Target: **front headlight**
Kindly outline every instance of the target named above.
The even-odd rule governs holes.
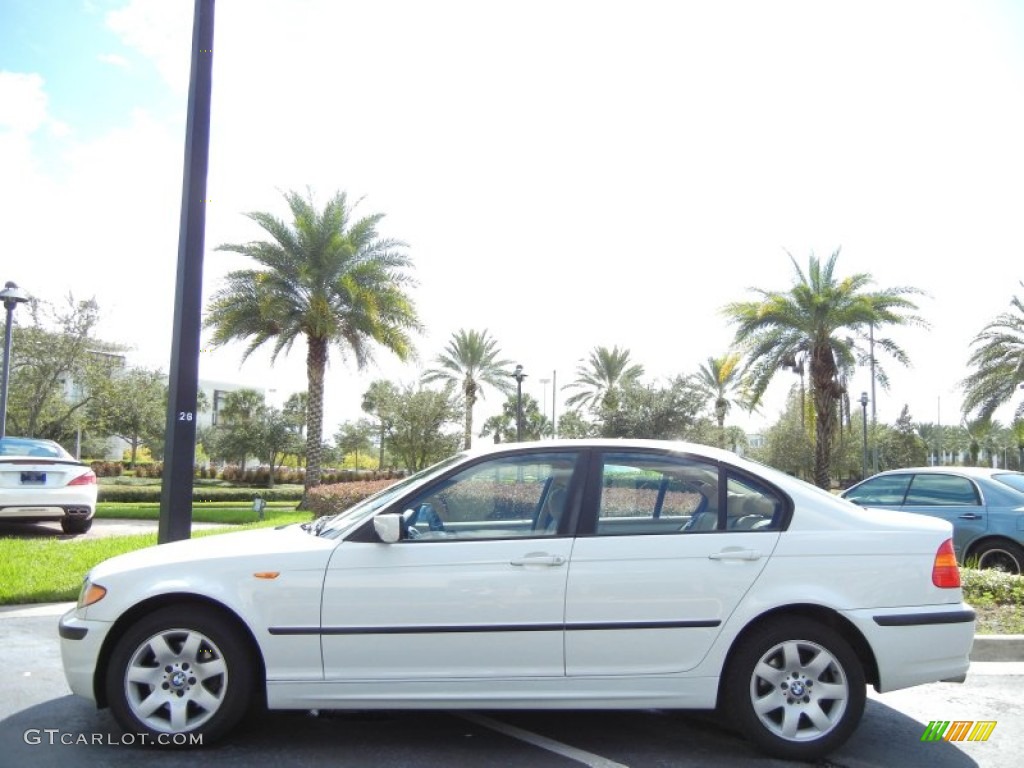
[[[107,591],[104,587],[94,584],[86,577],[83,583],[76,606],[80,609],[93,604],[101,600],[106,595]]]

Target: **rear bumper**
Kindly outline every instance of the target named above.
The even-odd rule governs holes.
[[[70,518],[93,519],[96,510],[92,507],[81,505],[70,505],[66,507],[54,506],[24,506],[0,508],[0,522],[31,522],[45,520],[53,520],[57,521]]]
[[[974,610],[962,602],[945,606],[869,609],[843,613],[865,635],[873,650],[878,667],[879,679],[876,689],[883,692],[939,681],[964,681],[970,663],[969,656],[974,639],[975,617]]]
[[[0,520],[8,521],[58,520],[71,516],[89,519],[94,516],[96,507],[96,494],[93,486],[92,493],[67,488],[41,489],[30,492],[21,492],[4,489],[0,494]]]

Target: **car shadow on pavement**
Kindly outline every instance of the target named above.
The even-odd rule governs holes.
[[[0,764],[48,768],[108,765],[123,767],[174,768],[215,761],[219,768],[255,768],[280,765],[405,766],[448,768],[453,765],[540,768],[596,764],[579,756],[589,754],[608,766],[674,766],[797,765],[763,757],[712,713],[663,711],[555,711],[475,712],[468,716],[434,711],[328,712],[281,712],[256,715],[219,744],[196,750],[143,747],[139,735],[121,733],[107,710],[96,710],[90,702],[69,695],[32,706],[0,721]],[[921,742],[925,725],[877,701],[869,701],[863,722],[850,741],[830,757],[814,764],[822,768],[847,765],[913,768],[969,768],[979,765],[959,745],[943,741]],[[526,740],[523,734],[534,734],[538,739]]]
[[[44,538],[49,538],[63,540],[68,540],[79,538],[80,534],[64,534],[59,521],[49,522],[32,522],[16,523],[0,521],[0,537],[35,539]]]

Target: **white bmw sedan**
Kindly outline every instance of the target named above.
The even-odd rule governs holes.
[[[60,621],[64,667],[72,691],[110,709],[126,732],[150,734],[155,742],[191,733],[210,743],[239,722],[254,705],[278,709],[718,708],[739,730],[770,755],[793,759],[818,758],[842,744],[859,725],[869,683],[881,692],[942,680],[964,680],[974,631],[974,612],[963,601],[949,522],[915,515],[867,510],[780,473],[719,450],[685,443],[586,440],[497,446],[457,455],[334,516],[308,524],[217,536],[149,548],[105,561],[88,573],[78,605]]]

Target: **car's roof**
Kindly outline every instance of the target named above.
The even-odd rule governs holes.
[[[741,457],[731,451],[707,445],[682,441],[642,439],[586,438],[584,439],[564,439],[510,443],[491,443],[474,445],[466,454],[474,456],[509,451],[546,449],[583,448],[640,449],[653,449],[687,453],[694,453],[714,459],[729,461],[742,461]]]
[[[990,477],[1001,474],[1024,474],[1013,470],[987,467],[965,466],[928,466],[924,467],[909,467],[883,471],[875,476],[909,473],[933,473],[956,474],[973,477]]]

